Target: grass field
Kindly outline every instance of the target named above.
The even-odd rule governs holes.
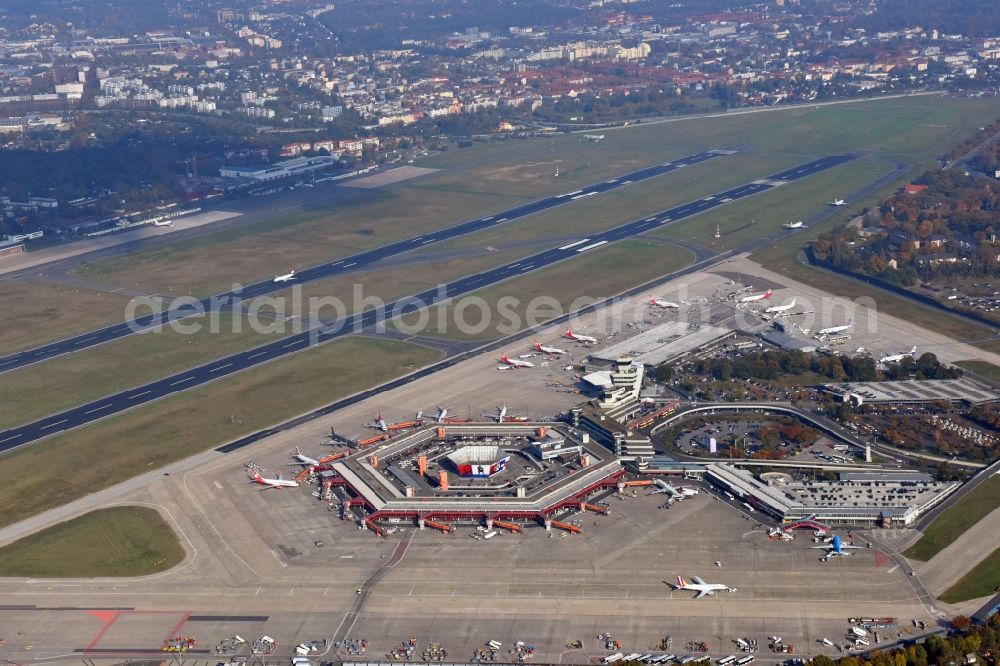
[[[6,354],[33,347],[97,327],[106,322],[124,320],[128,297],[117,294],[97,291],[44,282],[6,282],[0,290],[0,311],[5,322],[17,323],[0,327],[0,354]]]
[[[1000,506],[1000,476],[993,476],[939,516],[928,528],[920,539],[903,554],[907,557],[925,562],[946,547],[989,513]]]
[[[241,334],[234,332],[232,315],[225,313],[219,315],[220,329],[219,333],[203,332],[187,335],[168,329],[133,336],[4,374],[0,386],[0,430],[19,425],[58,411],[189,368],[219,357],[284,337],[280,334],[263,335],[252,332],[244,317]],[[120,362],[127,357],[128,363]]]
[[[164,571],[180,563],[185,558],[185,552],[173,529],[156,510],[144,507],[128,506],[96,510],[48,528],[0,548],[0,576],[10,577],[59,578],[84,578],[142,576]]]
[[[78,498],[144,472],[188,456],[424,366],[440,357],[434,350],[395,341],[349,337],[240,374],[228,380],[180,394],[0,456],[0,473],[7,481],[0,490],[0,524],[5,525]]]
[[[455,309],[453,304],[439,306],[431,311],[429,318],[434,327],[423,331],[420,335],[465,340],[487,340],[510,334],[527,327],[527,310],[534,299],[552,299],[561,306],[556,314],[545,308],[532,318],[536,324],[568,311],[577,299],[588,302],[599,300],[688,265],[693,261],[693,254],[686,249],[650,240],[632,239],[587,253],[581,257],[474,292],[468,296],[481,298],[487,305],[492,316],[490,324],[482,330],[464,331],[455,325]],[[464,317],[465,322],[476,325],[480,320],[479,309],[472,307]],[[402,324],[411,328],[419,316],[405,317]],[[497,306],[500,299],[516,298],[500,311]],[[437,330],[436,325],[442,319],[447,322],[447,330]],[[443,306],[445,315],[439,314]]]
[[[1000,382],[1000,367],[988,362],[973,360],[956,361],[954,364],[962,368],[994,382]]]
[[[957,603],[969,600],[992,595],[1000,588],[1000,548],[997,548],[968,573],[939,597],[943,601],[947,603]]]

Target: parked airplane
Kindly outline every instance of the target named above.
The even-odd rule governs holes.
[[[447,418],[448,412],[448,407],[437,406],[438,412],[436,418],[436,422],[441,423]]]
[[[277,283],[288,282],[294,279],[295,275],[295,271],[291,270],[289,273],[275,276],[272,282]]]
[[[834,557],[843,557],[851,554],[843,551],[850,549],[862,549],[861,546],[846,545],[842,544],[839,535],[834,535],[830,543],[823,544],[818,546],[814,546],[811,548],[826,550],[827,552],[823,559],[824,560]]]
[[[157,220],[153,222],[153,227],[174,227],[174,222],[171,220]]]
[[[566,351],[561,349],[549,346],[542,345],[535,340],[533,347],[534,350],[542,352],[547,354],[554,355],[558,355],[562,354],[567,353]]]
[[[841,206],[845,205],[845,201],[842,199],[834,199],[833,201],[829,202],[828,201],[828,205],[835,206]]]
[[[505,353],[501,353],[500,362],[515,368],[527,368],[534,367],[534,364],[530,362],[518,359],[512,359],[508,357]]]
[[[782,226],[787,229],[800,229],[804,227],[803,221],[798,221],[791,223],[786,223]]]
[[[852,319],[849,319],[847,324],[838,326],[829,327],[821,329],[817,332],[817,335],[829,335],[841,332],[848,329],[852,327],[853,321]]]
[[[769,299],[773,293],[771,289],[767,289],[766,291],[760,294],[753,294],[746,296],[739,300],[739,303],[752,303],[757,302],[761,300]]]
[[[371,426],[383,432],[388,432],[388,425],[380,413],[379,413],[372,423]]]
[[[891,363],[898,362],[907,357],[916,358],[917,347],[913,346],[909,353],[904,353],[888,354],[879,359],[879,363]]]
[[[717,591],[737,592],[737,589],[722,584],[707,583],[697,576],[693,577],[693,583],[687,583],[684,578],[677,576],[677,584],[673,585],[674,589],[681,590],[689,590],[698,592],[695,598],[699,598],[712,595]]]
[[[596,344],[598,342],[596,338],[580,334],[573,333],[570,329],[566,329],[564,336],[569,339],[579,342],[584,343]]]
[[[661,308],[668,309],[676,309],[681,306],[677,303],[660,299],[650,295],[649,300],[649,305]]]
[[[668,493],[673,497],[689,497],[698,494],[698,490],[696,489],[684,487],[676,487],[660,479],[653,481],[657,488],[652,494]]]
[[[789,310],[795,306],[796,299],[794,298],[788,303],[783,305],[770,307],[765,310],[765,313],[779,313],[784,312]]]
[[[271,488],[296,487],[300,484],[293,480],[285,480],[280,478],[272,479],[262,477],[258,471],[254,469],[253,477],[253,481],[261,485]]]
[[[293,455],[296,460],[298,464],[306,465],[307,466],[318,465],[320,464],[318,460],[310,457],[303,454],[297,446]]]

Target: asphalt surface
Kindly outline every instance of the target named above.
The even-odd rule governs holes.
[[[150,314],[0,358],[0,374],[59,356],[83,350],[197,314],[231,308],[237,302],[285,289],[291,286],[362,270],[381,260],[480,231],[551,209],[573,201],[611,191],[728,154],[733,151],[709,151],[680,158],[628,173],[612,179],[589,185],[574,191],[548,197],[487,216],[467,221],[451,227],[403,240],[331,262],[296,271],[293,282],[276,282],[270,279],[247,285],[237,291],[228,291],[160,313]]]
[[[58,433],[64,432],[130,409],[347,335],[358,332],[399,315],[404,315],[521,275],[550,266],[600,247],[659,228],[739,199],[751,196],[828,169],[854,159],[854,155],[832,155],[661,212],[504,265],[458,279],[446,285],[389,303],[383,308],[366,310],[319,327],[207,363],[197,367],[75,407],[30,423],[0,432],[0,451],[10,450]],[[600,186],[610,188],[616,183],[608,181]]]

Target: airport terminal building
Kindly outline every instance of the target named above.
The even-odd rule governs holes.
[[[746,470],[727,464],[708,464],[705,478],[720,489],[731,493],[741,501],[781,522],[789,523],[811,519],[822,523],[870,527],[910,526],[922,515],[942,501],[961,484],[956,482],[940,483],[925,474],[900,472],[862,472],[840,473],[838,481],[803,481],[788,483],[765,483]]]

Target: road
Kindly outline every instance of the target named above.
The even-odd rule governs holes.
[[[734,201],[751,196],[828,169],[854,159],[853,155],[835,155],[821,158],[755,181],[666,210],[510,263],[458,279],[448,284],[388,303],[384,308],[366,310],[322,326],[204,364],[159,380],[113,394],[27,424],[0,432],[0,451],[10,450],[90,423],[274,360],[360,331],[398,316],[416,312],[453,298],[553,265],[606,245],[650,231]]]
[[[362,270],[384,259],[430,246],[546,211],[577,200],[605,193],[726,155],[732,151],[709,151],[680,158],[631,172],[612,179],[592,184],[574,191],[551,196],[490,215],[467,221],[454,226],[389,244],[331,262],[296,271],[293,282],[300,284]],[[238,302],[288,288],[292,284],[269,279],[244,286],[238,290],[222,292],[195,303],[188,303],[162,313],[150,314],[34,348],[0,357],[0,373],[13,370],[116,340],[197,314],[231,308]]]

